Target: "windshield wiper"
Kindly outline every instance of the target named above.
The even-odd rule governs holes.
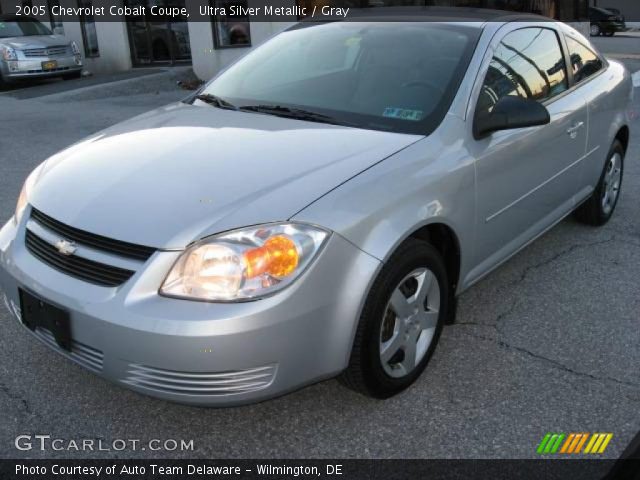
[[[279,105],[248,105],[237,108],[242,111],[261,113],[301,120],[323,123],[346,126],[351,126],[348,122],[342,121],[328,115],[302,109],[287,107]]]
[[[215,95],[211,94],[200,94],[195,96],[195,98],[215,107],[219,108],[226,109],[238,110],[238,107],[227,101]]]

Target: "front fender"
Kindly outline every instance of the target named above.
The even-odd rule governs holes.
[[[461,131],[467,130],[464,121],[454,116],[448,116],[441,128],[429,137],[420,141],[367,170],[326,195],[295,215],[294,219],[324,226],[338,233],[367,253],[384,262],[390,257],[399,245],[414,232],[426,225],[437,223],[447,225],[459,239],[461,259],[460,278],[464,278],[472,266],[473,248],[475,237],[475,165],[465,146]]]

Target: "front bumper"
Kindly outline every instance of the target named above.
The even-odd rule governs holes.
[[[362,302],[380,263],[338,235],[333,234],[315,262],[293,285],[276,295],[253,302],[221,304],[172,299],[157,295],[158,287],[180,252],[157,251],[129,281],[117,288],[98,287],[68,276],[46,265],[30,254],[24,243],[25,222],[18,228],[11,219],[0,231],[0,291],[0,297],[16,318],[20,316],[18,288],[26,289],[44,300],[70,312],[73,345],[71,353],[59,348],[49,331],[38,328],[33,334],[54,350],[103,377],[133,390],[172,401],[197,405],[226,406],[253,402],[277,396],[313,382],[336,375],[346,367]]]
[[[48,77],[52,77],[71,74],[82,70],[83,66],[80,58],[73,55],[68,56],[45,57],[21,58],[12,61],[0,60],[0,72],[4,80],[9,81],[22,79]],[[57,66],[53,69],[47,70],[43,70],[43,64],[50,61],[55,61]]]
[[[615,32],[624,32],[628,30],[625,23],[621,22],[602,22],[601,24],[600,22],[601,30],[606,33]]]

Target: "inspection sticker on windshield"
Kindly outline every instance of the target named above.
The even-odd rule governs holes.
[[[419,110],[405,109],[400,108],[386,107],[383,113],[383,117],[405,120],[416,121],[420,121],[423,117],[423,111]]]
[[[350,47],[359,45],[361,41],[361,37],[349,37],[344,41],[345,46]]]

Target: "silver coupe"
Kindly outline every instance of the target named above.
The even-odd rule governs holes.
[[[585,223],[599,227],[611,218],[619,198],[629,135],[629,110],[633,90],[630,75],[620,63],[605,59],[586,37],[567,25],[539,17],[478,10],[421,10],[419,15],[392,8],[363,12],[347,21],[299,23],[260,46],[214,78],[188,100],[152,111],[93,135],[44,161],[26,180],[13,218],[0,230],[0,284],[6,306],[28,331],[57,352],[117,384],[167,400],[202,405],[236,405],[273,397],[336,375],[348,386],[373,397],[387,398],[410,386],[426,368],[444,325],[454,317],[455,297],[572,212]]]

